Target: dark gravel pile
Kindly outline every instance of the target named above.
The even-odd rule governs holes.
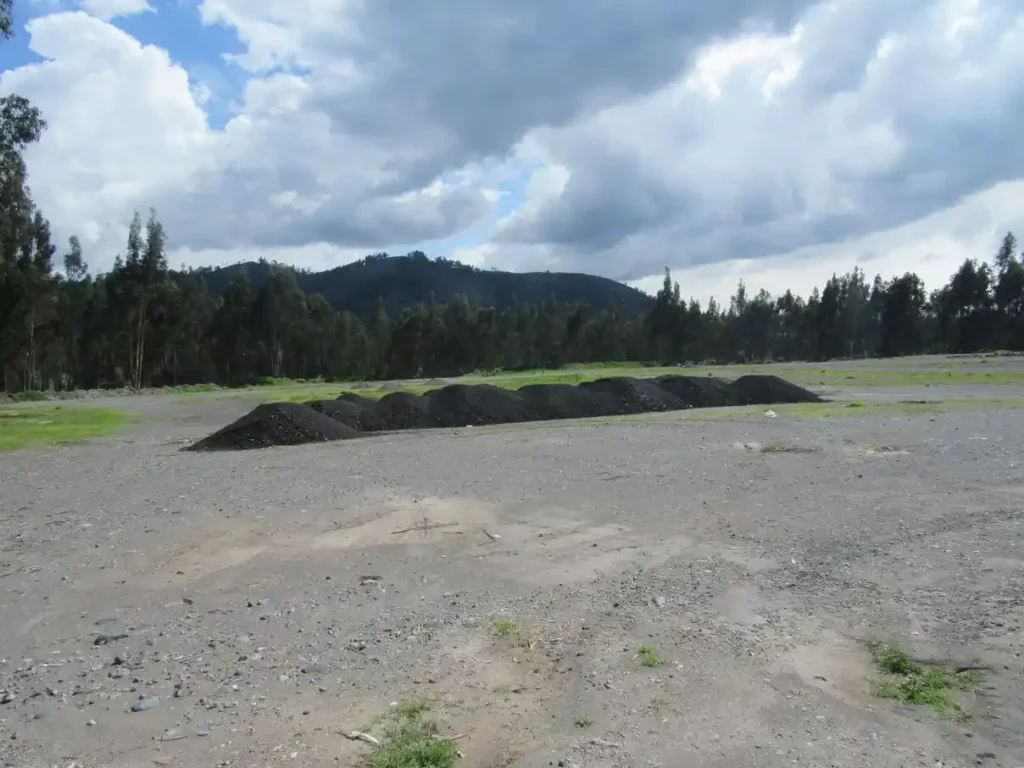
[[[388,431],[418,429],[434,426],[430,420],[427,409],[428,401],[420,395],[401,391],[396,391],[383,396],[376,404],[373,411],[381,426],[381,431]]]
[[[535,384],[521,387],[518,392],[530,411],[536,415],[537,420],[554,420],[606,416],[615,414],[615,400],[605,394],[569,384]]]
[[[765,405],[789,403],[802,403],[823,402],[822,398],[806,389],[773,375],[745,375],[734,381],[728,386],[736,405]]]
[[[654,379],[611,377],[574,386],[566,384],[535,384],[512,391],[489,385],[446,385],[423,396],[403,391],[390,392],[378,401],[349,392],[334,400],[311,401],[305,405],[282,403],[262,405],[249,414],[193,446],[190,450],[242,449],[353,438],[374,432],[513,423],[647,413],[733,405],[822,402],[816,394],[772,375],[749,375],[732,382],[716,378],[668,375]]]
[[[676,375],[665,375],[654,379],[657,384],[681,400],[687,408],[725,407],[734,404],[734,398],[728,381],[719,378]]]
[[[195,451],[236,450],[260,448],[283,445],[292,445],[348,439],[360,436],[360,432],[354,428],[321,413],[305,405],[294,403],[282,402],[258,405],[253,411],[186,449]]]
[[[612,377],[589,382],[580,383],[579,389],[587,391],[614,403],[614,414],[634,414],[687,409],[684,402],[653,380],[628,377]]]
[[[360,400],[366,400],[366,405],[357,401],[339,399],[331,400],[317,400],[306,402],[307,406],[322,414],[362,432],[380,431],[382,427],[381,422],[376,413],[376,403],[368,398],[360,398]]]
[[[479,385],[452,384],[438,389],[426,396],[428,418],[431,425],[445,427],[515,423],[538,419],[537,415],[530,409],[528,404],[517,392],[485,384]]]
[[[352,392],[345,392],[338,396],[337,400],[355,404],[363,408],[370,407],[372,408],[376,406],[377,400]]]

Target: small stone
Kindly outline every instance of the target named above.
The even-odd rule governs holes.
[[[97,725],[97,721],[94,719],[90,719],[85,722],[86,726],[91,727]]]
[[[120,630],[109,630],[98,634],[94,639],[93,644],[99,646],[104,645],[124,639],[128,638],[128,633]]]
[[[131,706],[131,712],[142,712],[147,711],[156,707],[161,703],[159,697],[147,697],[141,699]]]

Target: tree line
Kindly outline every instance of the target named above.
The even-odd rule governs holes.
[[[23,150],[40,138],[46,126],[40,112],[19,95],[0,98],[0,383],[4,391],[157,386],[210,383],[228,386],[248,385],[267,377],[318,378],[339,380],[446,376],[478,370],[556,367],[571,363],[649,361],[660,363],[806,360],[1024,348],[1024,270],[1014,234],[1008,232],[991,263],[968,258],[944,286],[928,294],[917,274],[868,282],[860,269],[831,278],[805,300],[793,294],[749,296],[742,281],[727,305],[684,300],[669,271],[647,315],[637,316],[614,306],[594,309],[581,302],[517,301],[504,308],[481,306],[463,295],[450,302],[425,301],[390,314],[381,299],[371,317],[360,317],[298,287],[293,269],[277,265],[257,289],[242,271],[222,295],[208,290],[204,270],[175,271],[167,268],[167,233],[153,211],[145,222],[137,213],[131,221],[125,246],[108,272],[91,275],[80,241],[73,236],[59,255],[48,221],[32,200]],[[0,0],[0,39],[11,34],[11,0]]]
[[[167,233],[153,212],[145,223],[137,213],[131,223],[125,248],[108,273],[90,275],[79,241],[73,237],[58,260],[46,219],[34,209],[17,230],[16,249],[9,229],[0,232],[4,245],[0,274],[0,357],[5,391],[178,385],[205,383],[239,387],[270,377],[340,380],[449,376],[478,370],[548,368],[574,363],[625,361],[676,363],[811,360],[1024,348],[1024,271],[1013,234],[1008,233],[992,264],[967,259],[944,287],[927,294],[919,277],[911,272],[884,282],[879,276],[869,283],[860,269],[832,278],[805,299],[790,292],[775,298],[763,290],[751,297],[741,282],[727,305],[682,300],[681,289],[668,272],[648,314],[630,316],[614,306],[594,311],[583,302],[523,301],[499,310],[461,296],[450,302],[427,301],[390,315],[381,298],[371,318],[361,318],[299,288],[292,268],[272,264],[269,278],[256,289],[242,270],[222,296],[208,291],[203,270],[170,271],[166,257]]]

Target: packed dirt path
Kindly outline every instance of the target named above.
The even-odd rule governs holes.
[[[466,755],[460,765],[613,767],[880,766],[1024,766],[1024,455],[1020,437],[1024,411],[995,410],[913,417],[692,421],[674,415],[634,422],[418,432],[298,448],[200,455],[178,449],[243,413],[247,403],[209,401],[180,406],[179,418],[91,444],[0,456],[0,763],[6,766],[358,766],[372,747],[344,737],[396,701],[422,695]],[[870,696],[868,639],[898,640],[918,656],[988,666],[980,691],[965,702],[975,718],[962,724]],[[638,663],[638,646],[648,645],[663,663],[648,669]],[[515,631],[496,636],[496,619]]]

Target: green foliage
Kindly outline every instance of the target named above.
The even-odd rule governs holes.
[[[38,390],[25,390],[25,391],[14,393],[11,398],[16,402],[41,402],[49,400],[50,396],[46,393]]]
[[[655,668],[663,665],[663,660],[658,654],[654,648],[647,645],[642,644],[638,648],[635,658],[642,667],[649,668]]]
[[[459,760],[459,752],[454,740],[440,737],[438,724],[428,717],[429,703],[420,698],[401,702],[380,718],[384,733],[383,744],[369,757],[368,768],[452,768]]]
[[[257,378],[255,386],[268,387],[293,386],[302,382],[297,380],[285,377],[263,376]]]
[[[971,669],[958,671],[937,665],[926,664],[916,661],[901,646],[888,644],[872,644],[872,653],[876,666],[885,677],[872,683],[872,690],[875,696],[911,705],[928,706],[940,717],[962,721],[970,720],[972,714],[956,699],[956,692],[969,692],[974,690],[980,682],[980,669]]]
[[[29,407],[15,406],[0,408],[0,451],[16,450],[39,445],[71,443],[110,433],[129,423],[129,414],[115,409],[75,405],[33,406]]]
[[[494,621],[491,628],[492,634],[499,638],[511,639],[515,644],[525,648],[531,647],[534,640],[534,635],[530,628],[522,622],[517,620],[500,619]]]
[[[518,622],[510,620],[497,620],[493,622],[492,630],[495,635],[501,637],[506,637],[518,634],[521,630],[521,626]]]
[[[206,393],[215,392],[221,390],[222,388],[216,384],[206,383],[201,383],[197,384],[187,384],[176,387],[174,391],[180,394],[195,393]]]

